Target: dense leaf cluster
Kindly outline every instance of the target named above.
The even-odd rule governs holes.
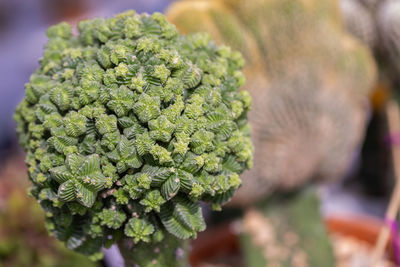
[[[48,230],[70,248],[86,254],[94,254],[104,245],[112,244],[117,239],[125,236],[133,238],[134,242],[158,242],[168,232],[182,239],[193,237],[205,228],[199,201],[209,202],[216,208],[229,199],[242,182],[238,175],[252,164],[252,147],[246,115],[252,101],[246,91],[237,91],[244,81],[241,71],[243,60],[240,54],[210,41],[207,34],[180,36],[175,28],[160,13],[139,15],[130,11],[109,19],[93,19],[80,22],[78,26],[79,35],[74,35],[70,25],[63,23],[49,28],[47,32],[48,40],[40,65],[26,85],[26,95],[15,114],[20,142],[26,151],[30,178],[33,183],[31,194],[38,199],[46,213]]]

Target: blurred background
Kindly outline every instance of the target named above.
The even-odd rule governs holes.
[[[385,222],[386,213],[396,182],[392,152],[400,143],[398,121],[390,125],[388,102],[396,106],[398,100],[400,61],[400,1],[394,0],[113,0],[0,0],[0,154],[0,266],[75,266],[83,264],[90,266],[117,266],[118,252],[108,251],[103,262],[91,262],[82,256],[69,251],[45,232],[42,212],[35,200],[28,197],[26,190],[29,186],[24,164],[24,155],[18,145],[12,116],[15,108],[24,95],[24,85],[37,66],[46,42],[45,30],[49,26],[65,20],[73,24],[82,19],[109,16],[133,8],[139,13],[164,12],[183,34],[207,30],[217,43],[225,43],[242,52],[247,63],[244,71],[247,81],[244,89],[249,90],[253,98],[253,111],[248,115],[252,125],[255,148],[255,163],[253,169],[243,174],[243,186],[222,213],[214,213],[204,208],[209,227],[193,244],[191,259],[194,266],[372,266],[370,257],[376,249],[375,243]],[[391,242],[398,239],[398,233],[391,233],[380,259],[380,266],[400,266],[395,260],[396,251]]]
[[[33,1],[25,0],[2,0],[0,3],[0,42],[1,58],[9,64],[3,64],[0,68],[0,77],[2,81],[1,88],[1,101],[0,99],[1,113],[0,118],[2,126],[0,130],[0,146],[2,150],[12,149],[15,143],[14,123],[12,117],[15,107],[22,98],[24,94],[24,85],[29,79],[30,75],[38,65],[38,60],[42,54],[43,48],[47,40],[45,35],[45,31],[49,26],[63,21],[67,21],[73,23],[85,18],[110,16],[128,9],[134,9],[141,13],[144,12],[152,13],[157,11],[162,12],[172,0],[137,0],[133,1],[125,0],[110,1],[102,0],[37,0]]]

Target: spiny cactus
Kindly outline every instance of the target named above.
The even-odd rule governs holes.
[[[378,26],[377,25],[381,38],[382,42],[381,44],[387,58],[387,64],[386,68],[391,68],[391,74],[393,78],[396,82],[399,82],[400,64],[399,65],[400,53],[400,36],[398,30],[400,23],[400,3],[397,1],[389,0],[385,0],[380,3],[379,8],[376,12],[376,19]]]
[[[270,198],[255,209],[249,209],[245,214],[243,220],[243,233],[241,236],[241,242],[244,250],[245,266],[252,267],[275,266],[338,266],[334,257],[332,245],[319,212],[319,199],[314,189],[312,188],[289,194],[284,194]]]
[[[239,174],[252,165],[252,147],[246,115],[252,101],[246,91],[237,91],[244,81],[241,69],[244,61],[240,54],[225,46],[216,46],[207,34],[179,35],[175,27],[160,13],[138,15],[132,10],[109,19],[92,19],[78,23],[78,34],[74,36],[70,24],[62,23],[47,29],[48,40],[40,66],[32,75],[26,86],[26,96],[17,108],[15,115],[20,143],[27,152],[26,161],[32,186],[31,193],[46,211],[48,231],[71,249],[98,258],[100,247],[127,240],[135,243],[132,256],[137,265],[177,266],[177,262],[169,259],[184,258],[173,256],[182,244],[180,240],[194,237],[205,228],[199,201],[209,202],[216,209],[230,198],[241,183]],[[161,252],[142,252],[150,247],[145,243],[159,245]]]
[[[377,62],[379,67],[380,80],[384,83],[392,83],[396,88],[399,81],[400,63],[399,65],[400,51],[400,40],[397,28],[400,23],[400,15],[399,17],[400,5],[398,0],[341,0],[341,9],[347,30],[352,34],[368,45],[374,53]]]
[[[344,23],[348,31],[352,34],[371,47],[375,47],[378,36],[373,14],[369,8],[364,1],[352,0],[340,0],[340,10],[342,11]]]
[[[365,120],[367,97],[375,75],[375,66],[371,56],[366,48],[342,30],[339,12],[335,1],[321,0],[188,0],[174,2],[167,11],[167,17],[184,33],[208,30],[216,40],[241,51],[248,63],[244,69],[247,80],[246,87],[253,96],[253,108],[248,117],[253,129],[252,136],[255,146],[254,169],[244,173],[243,185],[233,199],[234,203],[239,205],[248,204],[267,196],[271,191],[293,189],[300,187],[314,178],[333,179],[340,177],[346,170],[355,150],[361,141]]]

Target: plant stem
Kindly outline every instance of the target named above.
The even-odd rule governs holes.
[[[132,239],[128,238],[124,238],[117,243],[121,254],[125,262],[125,267],[147,267],[149,266],[154,267],[158,266],[169,267],[185,267],[189,266],[188,255],[188,242],[184,240],[178,239],[174,236],[168,235],[160,242],[156,243],[146,243],[142,242],[139,244],[134,244]]]

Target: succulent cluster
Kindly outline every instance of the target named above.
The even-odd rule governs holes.
[[[79,34],[74,35],[69,24],[63,23],[50,27],[47,32],[48,40],[40,66],[32,75],[26,86],[26,94],[15,113],[20,142],[27,153],[26,161],[30,178],[33,183],[31,194],[38,199],[46,213],[48,230],[71,249],[90,255],[96,254],[102,246],[114,243],[119,238],[130,237],[135,243],[161,241],[167,233],[182,239],[193,237],[205,228],[199,201],[206,201],[216,208],[229,199],[242,182],[238,175],[252,164],[252,147],[246,115],[252,100],[246,91],[237,91],[244,81],[241,71],[243,60],[240,53],[231,51],[228,47],[215,45],[206,34],[183,36],[159,13],[138,15],[132,10],[108,19],[96,19],[81,21],[78,25]]]

